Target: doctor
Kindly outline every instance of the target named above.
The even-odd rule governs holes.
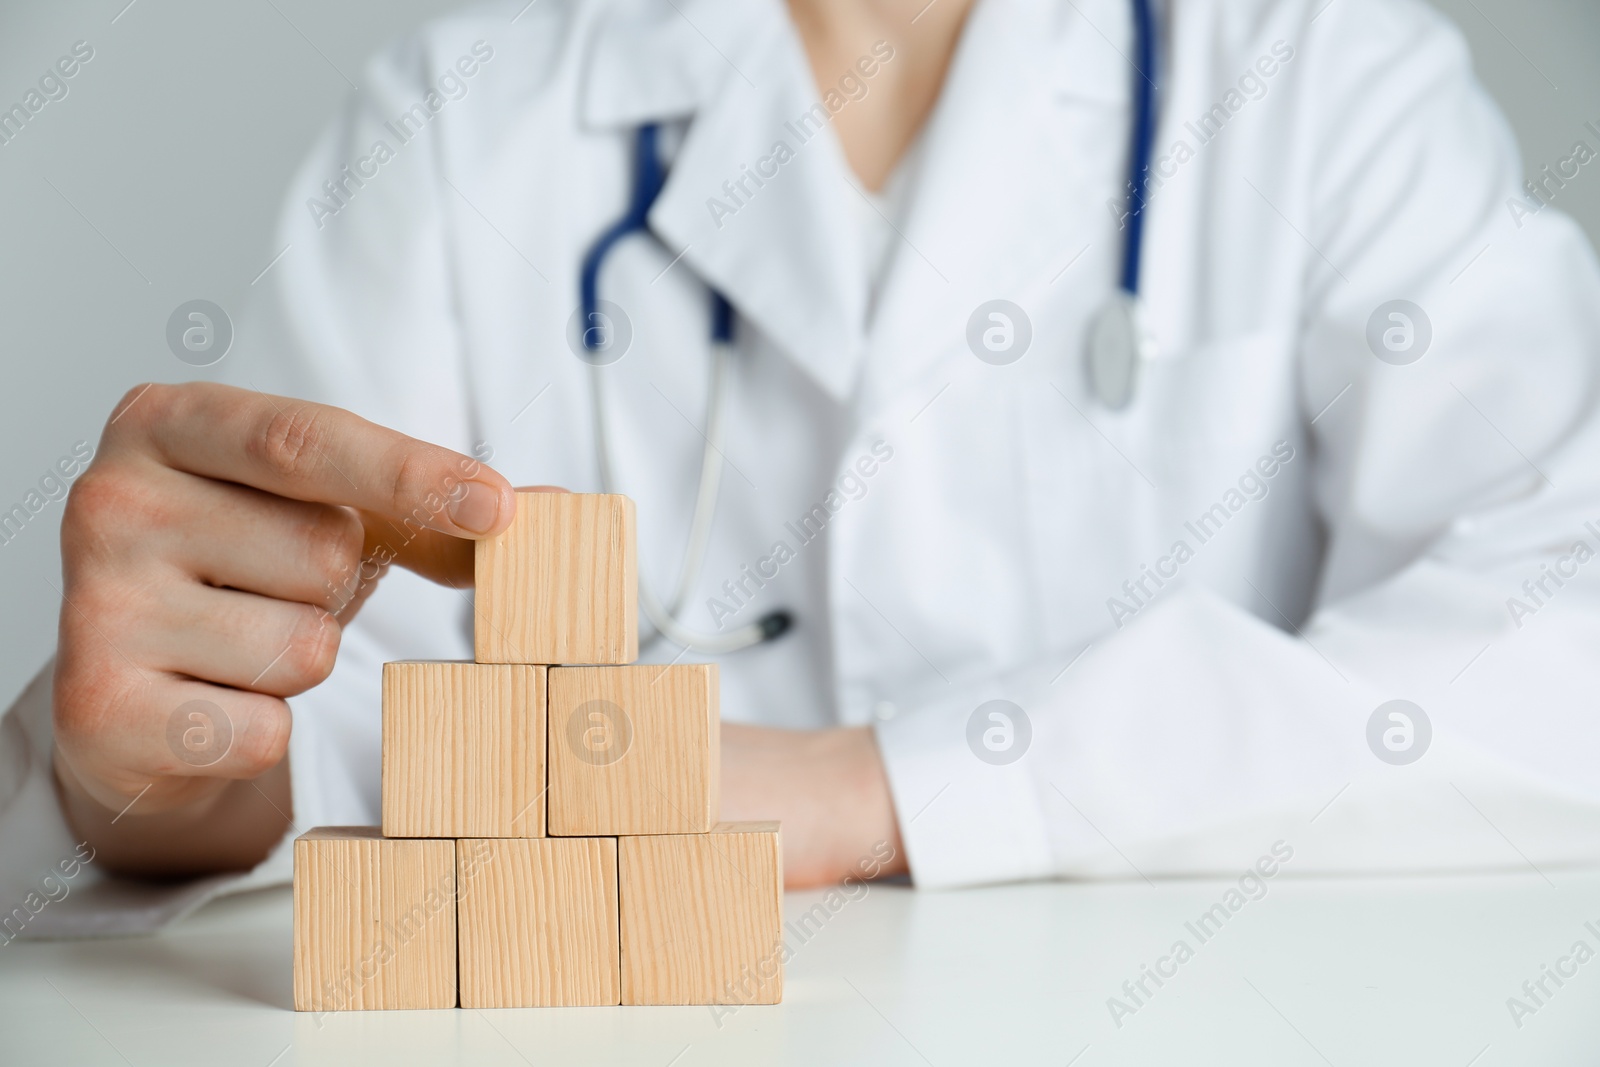
[[[282,218],[270,305],[218,368],[228,382],[134,388],[111,415],[93,465],[72,490],[63,533],[66,591],[54,678],[26,698],[53,708],[53,745],[37,745],[32,774],[55,774],[60,805],[0,846],[48,854],[40,826],[92,842],[106,871],[283,877],[288,827],[378,821],[380,664],[387,659],[470,657],[470,541],[505,527],[514,484],[625,492],[638,500],[640,575],[682,640],[649,643],[648,659],[717,658],[723,671],[725,817],[781,817],[792,885],[907,869],[920,887],[1060,876],[1132,878],[1240,870],[1271,854],[1291,873],[1519,869],[1600,860],[1600,419],[1600,273],[1581,233],[1520,186],[1516,151],[1453,29],[1415,0],[1176,0],[1141,35],[1129,0],[607,0],[517,0],[445,20],[383,57],[296,177]],[[167,739],[177,710],[198,699],[222,710],[226,750],[193,762]],[[646,226],[607,248],[587,304],[583,268],[602,235],[644,205]],[[696,520],[703,469],[722,479],[710,524]],[[765,619],[770,639],[730,652],[750,626]],[[1130,197],[1129,157],[1150,159]]]

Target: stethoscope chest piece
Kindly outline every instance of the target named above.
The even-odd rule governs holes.
[[[1112,410],[1122,410],[1130,403],[1137,389],[1143,362],[1148,358],[1152,345],[1143,325],[1139,298],[1123,290],[1118,290],[1100,309],[1090,325],[1086,365],[1091,392],[1099,403]]]

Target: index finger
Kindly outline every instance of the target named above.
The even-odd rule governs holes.
[[[499,532],[511,521],[515,511],[513,488],[503,477],[476,459],[378,425],[339,408],[211,383],[193,383],[179,386],[149,386],[140,403],[130,403],[113,421],[126,415],[139,444],[168,466],[201,476],[237,483],[298,500],[358,508],[456,536],[475,538]]]

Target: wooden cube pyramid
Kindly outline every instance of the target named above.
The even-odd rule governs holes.
[[[719,682],[715,664],[638,665],[634,506],[622,496],[525,492],[509,529],[476,545],[475,662],[395,662],[383,666],[382,827],[315,828],[294,842],[294,1006],[307,1011],[388,1008],[777,1003],[782,995],[781,850],[777,823],[719,823]]]

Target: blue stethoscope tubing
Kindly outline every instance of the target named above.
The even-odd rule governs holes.
[[[1153,158],[1157,118],[1157,106],[1155,80],[1157,76],[1156,35],[1151,0],[1132,0],[1136,41],[1137,68],[1133,80],[1134,94],[1129,171],[1130,200],[1124,246],[1121,283],[1122,290],[1135,296],[1139,291],[1143,230],[1150,166]]]
[[[629,205],[624,215],[597,239],[584,258],[580,274],[580,301],[586,327],[599,321],[599,277],[606,257],[617,243],[634,233],[648,235],[648,214],[665,186],[667,171],[661,161],[659,147],[660,126],[654,122],[639,126],[635,134],[634,171]],[[734,318],[731,305],[717,289],[711,288],[711,338],[714,343],[731,344],[734,332]],[[596,334],[586,329],[584,335],[584,347],[597,352]]]
[[[1127,208],[1124,220],[1122,263],[1118,288],[1091,320],[1085,362],[1090,390],[1101,404],[1111,410],[1120,410],[1132,403],[1142,364],[1153,355],[1153,345],[1144,324],[1140,291],[1144,227],[1158,115],[1157,89],[1158,65],[1157,30],[1152,0],[1132,0],[1135,60],[1133,73]]]
[[[778,638],[792,626],[792,613],[782,609],[769,612],[752,623],[724,633],[701,633],[688,628],[678,619],[702,570],[718,498],[724,458],[726,377],[732,351],[735,320],[731,303],[714,287],[710,287],[711,368],[701,469],[687,543],[674,594],[663,604],[646,581],[639,581],[640,606],[654,631],[645,641],[646,645],[658,635],[684,648],[704,654],[725,654]],[[580,286],[584,349],[593,354],[591,381],[597,460],[603,491],[614,492],[617,484],[611,460],[604,388],[604,349],[614,334],[603,327],[606,321],[599,296],[599,278],[606,258],[619,242],[634,234],[649,236],[648,215],[665,185],[666,173],[659,150],[660,126],[650,122],[639,127],[635,135],[632,187],[626,213],[597,239],[581,263]]]
[[[1127,407],[1135,392],[1141,363],[1150,356],[1152,348],[1142,322],[1140,284],[1144,224],[1157,121],[1157,35],[1152,0],[1131,0],[1135,42],[1129,160],[1128,195],[1119,286],[1091,321],[1085,360],[1090,389],[1101,404],[1114,411]],[[720,488],[725,424],[725,380],[735,332],[735,318],[731,304],[715,287],[710,287],[711,370],[701,471],[688,541],[673,596],[663,604],[644,581],[639,583],[641,609],[656,634],[687,649],[710,654],[733,652],[775,639],[790,628],[794,619],[786,609],[769,612],[757,621],[724,634],[702,634],[685,627],[678,618],[702,569]],[[612,493],[616,486],[609,449],[603,385],[604,350],[609,337],[599,295],[599,279],[607,257],[619,242],[633,235],[650,236],[648,215],[666,183],[667,170],[661,159],[659,123],[645,123],[636,130],[630,200],[623,216],[598,237],[582,260],[579,282],[583,348],[591,354],[596,451],[602,489]]]

